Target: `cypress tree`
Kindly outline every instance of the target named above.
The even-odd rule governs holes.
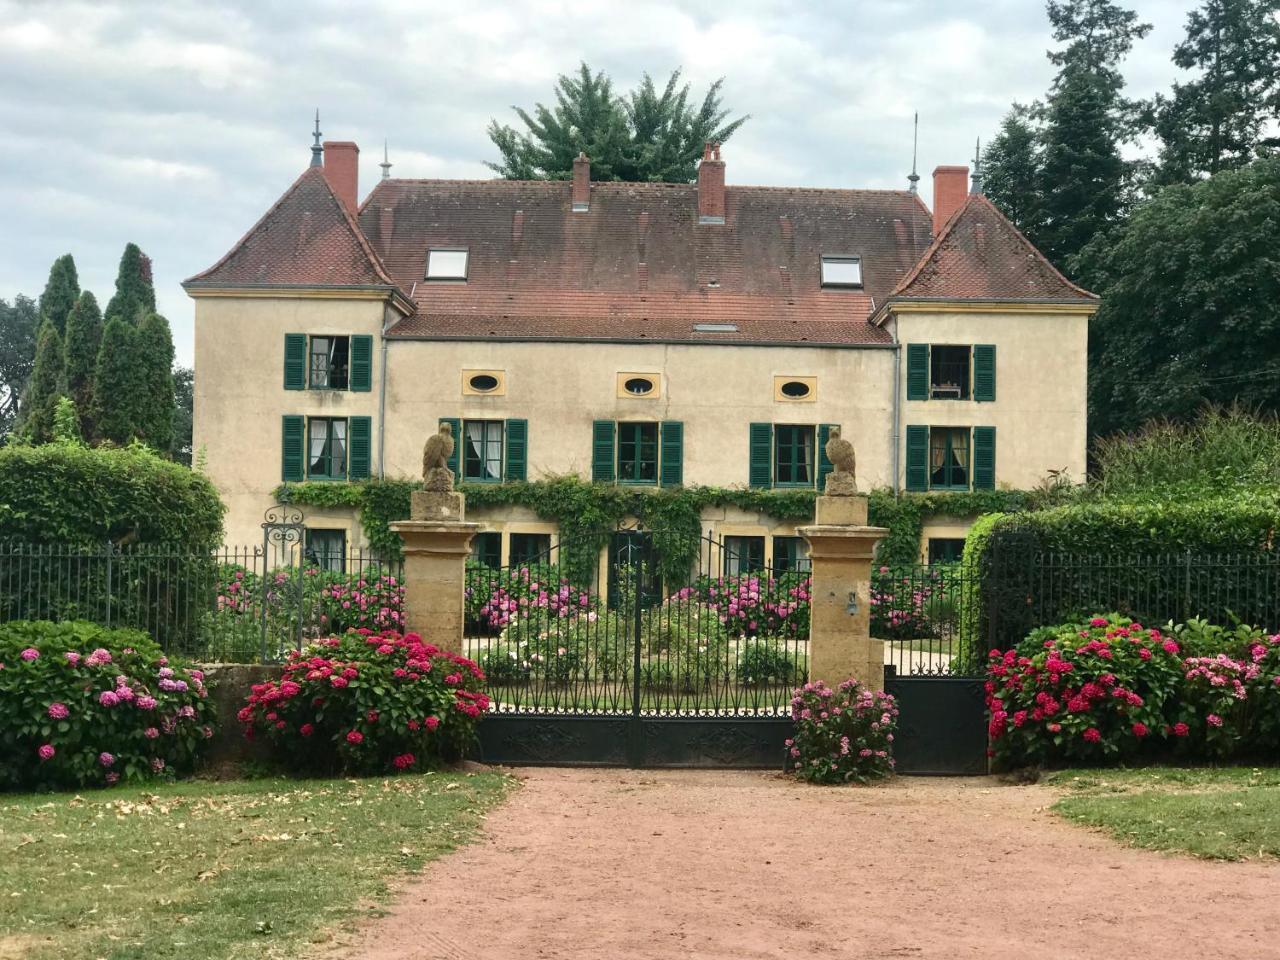
[[[64,349],[64,372],[66,391],[80,415],[80,434],[85,437],[92,437],[94,433],[90,414],[93,400],[93,379],[102,337],[102,317],[95,297],[90,291],[81,294],[67,319]]]
[[[51,322],[59,335],[63,334],[67,318],[80,294],[77,271],[72,254],[65,254],[55,260],[51,268],[45,289],[41,296],[39,310],[40,322]]]
[[[121,444],[128,443],[138,432],[143,399],[147,392],[143,365],[138,350],[139,331],[131,324],[118,317],[106,322],[95,368],[93,387],[94,420],[99,438]]]
[[[120,261],[115,286],[116,291],[107,306],[103,319],[108,323],[114,319],[122,319],[137,326],[148,313],[155,311],[155,294],[152,280],[151,261],[136,244],[127,243]]]
[[[53,438],[54,418],[57,402],[62,394],[63,380],[63,348],[62,339],[53,321],[46,321],[41,326],[38,334],[35,361],[21,408],[21,434],[34,443],[45,443]]]
[[[144,317],[137,331],[136,343],[143,393],[139,400],[138,436],[158,452],[167,453],[172,445],[175,404],[175,391],[173,373],[174,349],[168,320],[154,311]]]

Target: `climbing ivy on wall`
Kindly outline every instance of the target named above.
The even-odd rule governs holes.
[[[698,557],[703,509],[733,507],[781,522],[812,521],[815,495],[812,491],[738,489],[694,486],[673,489],[647,490],[587,482],[568,476],[530,482],[460,486],[471,510],[511,505],[525,508],[559,527],[563,561],[574,575],[587,580],[610,537],[624,521],[634,518],[651,534],[666,577],[673,582],[681,581]],[[870,493],[869,523],[890,529],[878,555],[885,564],[916,563],[924,517],[968,517],[990,512],[1012,512],[1028,508],[1027,495],[1017,490],[895,495],[887,489]],[[281,485],[274,491],[278,501],[320,507],[348,507],[359,510],[365,535],[373,549],[398,558],[402,542],[388,524],[409,517],[410,495],[420,484],[409,480],[371,480],[344,484],[313,482]]]

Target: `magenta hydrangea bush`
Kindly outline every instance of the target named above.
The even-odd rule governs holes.
[[[20,621],[0,625],[0,788],[109,786],[190,772],[213,733],[212,714],[202,672],[184,661],[167,657],[146,634],[133,630],[111,630],[85,622]]]
[[[826,784],[864,782],[889,776],[894,770],[893,745],[899,710],[894,696],[881,691],[874,691],[850,677],[833,689],[820,680],[809,682],[797,689],[791,702],[795,733],[786,743],[789,769],[798,777],[813,783]]]

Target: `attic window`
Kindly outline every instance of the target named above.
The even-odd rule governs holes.
[[[821,260],[821,284],[825,287],[862,287],[861,263],[859,257],[843,256],[823,256]]]
[[[468,250],[456,248],[431,248],[428,252],[425,280],[466,280],[468,275]]]
[[[694,323],[693,328],[694,332],[709,333],[734,333],[738,332],[738,325],[731,323]]]

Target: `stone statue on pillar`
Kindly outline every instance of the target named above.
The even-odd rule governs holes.
[[[452,425],[446,421],[439,425],[438,433],[430,436],[424,445],[423,456],[423,475],[424,489],[431,491],[448,492],[453,490],[454,476],[447,464],[455,449],[455,441],[452,435]]]
[[[856,462],[855,450],[851,442],[842,438],[840,426],[833,426],[830,431],[830,435],[825,447],[826,458],[832,463],[834,470],[827,476],[823,493],[827,496],[854,496],[858,492],[855,478]]]

